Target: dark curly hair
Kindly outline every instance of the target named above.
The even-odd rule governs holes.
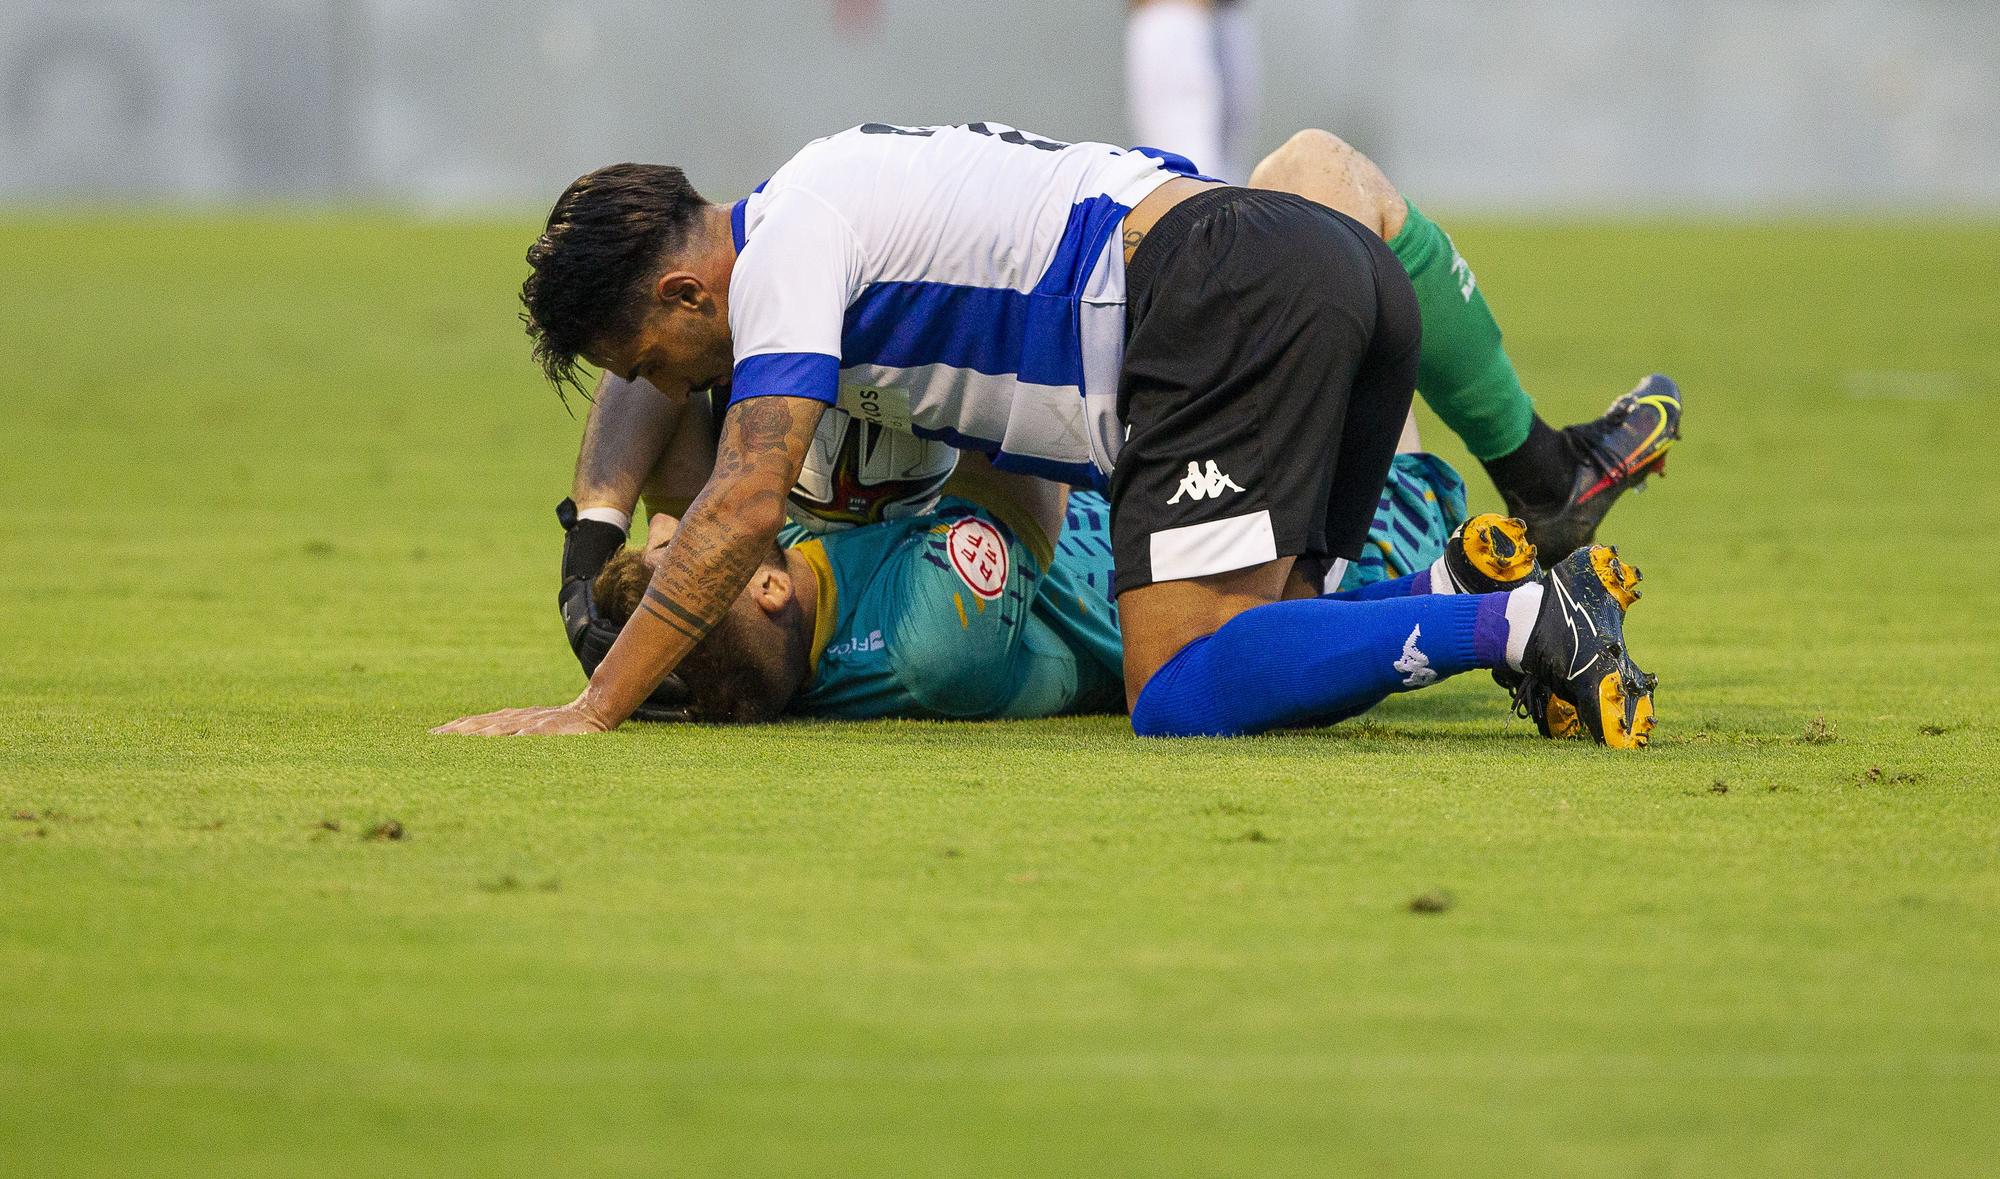
[[[658,273],[663,260],[686,245],[707,203],[677,167],[621,163],[590,172],[570,184],[553,206],[544,229],[525,257],[532,271],[522,285],[523,321],[533,343],[533,358],[559,392],[567,386],[583,389],[577,372],[580,354],[597,341],[636,330],[642,318],[651,281]]]

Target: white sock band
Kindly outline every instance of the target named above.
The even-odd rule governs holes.
[[[1214,14],[1204,7],[1181,0],[1157,0],[1130,11],[1126,27],[1126,75],[1129,112],[1137,146],[1150,146],[1181,154],[1205,171],[1224,167],[1222,140],[1224,94],[1216,46]]]
[[[1505,657],[1508,667],[1520,672],[1529,637],[1537,621],[1543,600],[1544,586],[1538,581],[1509,592],[1506,604],[1507,635]]]
[[[1446,558],[1441,555],[1430,567],[1430,593],[1436,595],[1445,595],[1458,594],[1463,592],[1452,577]]]

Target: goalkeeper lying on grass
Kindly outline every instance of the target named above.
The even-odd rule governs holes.
[[[966,456],[936,505],[917,514],[818,535],[796,526],[787,529],[723,620],[696,648],[648,711],[653,718],[751,722],[791,714],[834,718],[915,717],[977,719],[1123,711],[1122,667],[1105,498],[1092,491],[1069,492],[1045,482],[993,472],[979,456]],[[1426,453],[1399,454],[1377,511],[1365,557],[1349,569],[1342,588],[1357,592],[1437,563],[1464,517],[1464,484],[1448,464]],[[589,587],[599,625],[618,627],[641,602],[656,560],[679,522],[665,513],[653,515],[645,548],[617,552]],[[1516,532],[1473,543],[1474,553],[1520,539]],[[1480,517],[1489,532],[1500,518]]]

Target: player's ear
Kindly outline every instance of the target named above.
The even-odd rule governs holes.
[[[700,278],[685,270],[671,270],[658,279],[655,289],[656,300],[663,306],[695,311],[700,311],[708,300],[707,288]]]
[[[749,588],[753,599],[762,611],[769,616],[775,616],[792,602],[794,586],[789,572],[780,566],[763,565],[754,574]]]

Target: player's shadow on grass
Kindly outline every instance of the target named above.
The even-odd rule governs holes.
[[[1437,690],[1391,697],[1366,714],[1331,725],[1284,730],[1277,734],[1289,742],[1370,743],[1442,743],[1489,744],[1494,741],[1546,743],[1530,721],[1515,716],[1509,695],[1491,683],[1466,688]]]
[[[968,747],[991,741],[998,750],[1014,749],[1023,738],[1073,748],[1101,744],[1120,748],[1136,742],[1123,715],[1108,714],[1013,720],[897,720],[845,721],[792,717],[761,725],[635,724],[634,729],[663,736],[699,734],[706,743],[810,745],[831,733],[862,738],[872,745],[963,754]],[[1343,744],[1489,744],[1495,741],[1546,744],[1530,721],[1514,716],[1508,694],[1476,672],[1464,682],[1391,697],[1365,715],[1332,725],[1281,730],[1260,741],[1228,742],[1247,754],[1254,748],[1279,749],[1305,742]],[[1167,741],[1163,749],[1184,745],[1182,741]],[[1188,739],[1190,744],[1211,744],[1207,739]]]
[[[1514,719],[1511,695],[1480,672],[1473,672],[1460,681],[1428,690],[1391,696],[1366,714],[1331,727],[1329,731],[1354,726],[1392,726],[1432,723],[1506,723]]]
[[[870,744],[920,748],[963,748],[989,739],[1005,747],[1031,735],[1042,742],[1089,744],[1107,740],[1119,745],[1133,740],[1126,719],[1119,714],[1012,720],[912,720],[836,721],[794,716],[768,725],[642,725],[644,731],[663,733],[698,731],[711,738],[726,740],[738,735],[755,739],[811,742],[831,732],[865,737]],[[1270,736],[1286,743],[1308,740],[1338,742],[1490,742],[1494,740],[1542,741],[1530,722],[1513,716],[1508,695],[1489,682],[1393,697],[1367,714],[1334,725],[1283,730]]]

